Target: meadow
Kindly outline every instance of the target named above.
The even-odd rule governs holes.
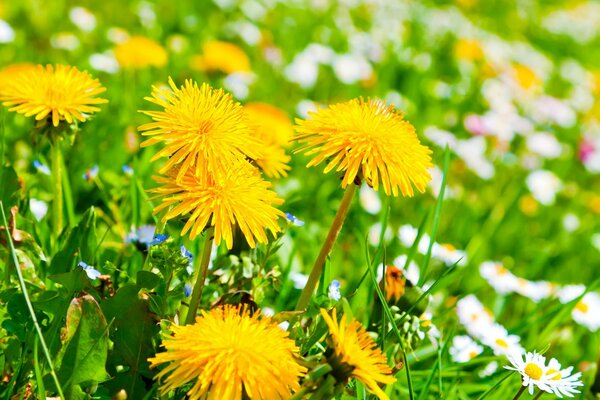
[[[0,0],[0,399],[411,399],[477,399],[600,398],[600,31],[600,4],[594,1],[372,0],[208,0],[196,1]]]

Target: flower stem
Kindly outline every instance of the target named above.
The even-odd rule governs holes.
[[[200,266],[196,269],[195,274],[196,278],[192,293],[189,307],[185,322],[186,325],[194,322],[196,316],[208,270],[214,237],[214,228],[212,225],[206,232],[206,237],[203,250]]]
[[[517,393],[514,397],[513,400],[515,400],[519,399],[523,392],[525,391],[526,387],[527,386],[521,386],[520,390]]]
[[[535,396],[533,400],[537,400],[537,399],[541,398],[541,397],[545,392],[540,390],[538,394]]]
[[[310,301],[311,297],[320,278],[327,257],[333,248],[351,204],[357,186],[352,182],[347,188],[339,208],[333,221],[326,239],[314,264],[306,284],[301,294],[296,307],[296,311],[302,311],[306,309]]]
[[[59,138],[51,142],[51,157],[52,169],[51,171],[53,184],[52,187],[53,196],[52,205],[52,221],[53,235],[57,242],[63,228],[63,199],[62,176],[62,156]]]

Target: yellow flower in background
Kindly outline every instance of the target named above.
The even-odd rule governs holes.
[[[388,396],[380,389],[379,384],[390,384],[396,381],[388,364],[385,356],[367,333],[364,327],[358,321],[352,320],[348,325],[345,316],[338,322],[335,310],[331,316],[322,308],[320,311],[329,329],[333,354],[328,360],[336,372],[343,372],[347,374],[346,380],[352,377],[360,381],[381,400],[389,400]]]
[[[173,171],[168,175],[154,178],[162,185],[152,190],[163,202],[153,210],[155,214],[172,206],[161,220],[166,221],[180,216],[187,217],[187,221],[181,232],[182,236],[189,232],[192,240],[210,225],[214,227],[214,239],[218,246],[223,239],[230,250],[233,245],[233,232],[235,225],[239,228],[252,248],[258,243],[268,243],[267,230],[274,234],[281,230],[277,219],[285,215],[273,206],[283,202],[274,191],[270,190],[271,184],[262,179],[258,170],[244,160],[233,164],[227,169],[214,175],[197,176],[191,169],[182,178],[176,179],[177,172]]]
[[[277,178],[281,176],[287,176],[287,171],[291,169],[287,164],[291,158],[285,151],[284,147],[288,147],[293,134],[293,127],[288,117],[284,112],[277,108],[268,104],[262,103],[250,103],[244,106],[245,111],[248,118],[248,123],[253,130],[253,134],[261,143],[261,151],[262,155],[255,160],[260,169],[268,176]]]
[[[195,324],[182,326],[172,325],[173,335],[164,338],[162,345],[166,350],[149,359],[153,367],[162,364],[169,363],[157,376],[158,380],[166,377],[160,389],[163,394],[180,387],[189,382],[195,381],[192,387],[187,394],[191,400],[202,399],[237,400],[245,399],[262,400],[272,400],[287,399],[300,388],[299,379],[306,374],[306,368],[297,363],[298,349],[293,340],[288,338],[288,334],[269,318],[260,317],[260,313],[251,314],[246,310],[231,305],[214,309],[209,312],[202,311],[202,315],[197,317]]]
[[[107,100],[95,96],[105,91],[98,79],[94,79],[87,71],[80,71],[75,67],[62,65],[46,66],[39,65],[34,68],[23,66],[21,71],[12,73],[10,80],[0,89],[0,98],[5,106],[12,107],[8,110],[23,114],[27,117],[34,116],[37,121],[50,117],[54,127],[58,126],[60,121],[65,120],[70,124],[75,120],[83,122],[88,118],[90,114],[101,110],[94,105],[107,103]]]
[[[237,72],[248,72],[251,70],[250,61],[248,57],[242,49],[235,44],[221,41],[208,41],[203,44],[203,54],[193,57],[190,63],[191,68],[202,71],[209,72],[215,71],[230,74]]]
[[[307,165],[309,167],[318,165],[324,161],[327,163],[324,174],[334,169],[338,172],[344,171],[342,187],[352,184],[357,177],[364,179],[377,191],[382,184],[385,194],[397,196],[401,192],[405,197],[414,195],[413,186],[422,193],[431,179],[428,169],[432,166],[429,148],[421,144],[412,125],[392,106],[386,106],[382,100],[358,98],[344,103],[338,103],[308,114],[313,118],[305,120],[296,119],[297,140],[305,144],[299,151],[305,151],[306,156],[315,156]]]
[[[159,67],[166,65],[168,58],[167,51],[160,44],[153,40],[142,36],[133,36],[116,46],[113,51],[116,58],[120,66],[124,68],[137,69],[144,68],[152,66]]]
[[[456,43],[454,49],[455,56],[459,59],[465,61],[470,61],[470,62],[482,60],[484,57],[484,53],[482,48],[478,41],[473,39],[460,38]]]
[[[521,64],[514,64],[512,67],[512,74],[515,80],[519,86],[525,90],[530,91],[541,88],[543,82],[536,72],[528,66]]]
[[[164,156],[169,159],[159,171],[163,174],[177,166],[179,171],[177,179],[181,179],[190,169],[200,176],[228,170],[233,162],[246,158],[257,159],[260,154],[258,141],[252,137],[252,132],[248,125],[242,106],[221,89],[216,90],[204,82],[200,87],[189,79],[179,89],[169,77],[170,89],[153,87],[152,97],[146,97],[147,100],[164,108],[164,111],[141,111],[151,117],[155,122],[142,125],[138,128],[144,136],[153,136],[141,144],[143,148],[160,142],[166,145],[151,158],[152,162]]]

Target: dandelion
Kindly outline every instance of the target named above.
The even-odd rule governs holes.
[[[88,118],[89,114],[101,110],[95,105],[107,103],[107,100],[95,96],[105,91],[98,80],[93,78],[86,70],[82,72],[73,66],[58,65],[54,66],[50,65],[45,66],[39,65],[33,69],[27,68],[13,75],[11,81],[0,90],[0,98],[5,106],[12,107],[8,110],[20,113],[28,117],[34,116],[37,121],[49,118],[55,128],[64,120],[70,124],[76,120],[83,122]]]
[[[135,69],[139,69],[152,66],[157,67],[163,67],[167,62],[168,56],[166,50],[158,43],[151,39],[141,36],[132,36],[114,48],[114,55],[120,66],[124,68]]]
[[[221,41],[208,41],[203,44],[203,54],[192,58],[190,66],[194,69],[208,72],[215,71],[222,72],[226,74],[230,74],[238,72],[247,72],[251,71],[250,62],[247,56],[242,49],[235,44]]]
[[[389,400],[388,396],[380,389],[379,384],[390,384],[396,381],[388,364],[385,356],[367,333],[365,329],[358,321],[354,320],[348,324],[345,315],[339,322],[335,313],[331,316],[322,308],[320,312],[328,326],[330,335],[332,354],[328,357],[328,361],[333,368],[336,374],[341,374],[343,382],[353,377],[360,381],[381,400]]]
[[[271,184],[263,180],[256,169],[242,161],[225,172],[218,173],[214,176],[199,177],[189,170],[179,181],[175,178],[178,174],[173,170],[169,175],[154,178],[161,185],[151,191],[157,194],[156,198],[162,198],[162,203],[153,210],[155,214],[172,206],[163,217],[163,223],[178,216],[187,216],[187,221],[182,230],[182,236],[189,232],[191,240],[195,238],[210,225],[214,227],[214,238],[217,245],[224,239],[228,249],[233,248],[233,235],[234,225],[239,228],[252,248],[258,243],[268,243],[266,229],[274,235],[281,230],[277,222],[278,217],[283,217],[283,213],[272,206],[284,202],[270,189]]]
[[[248,122],[253,130],[253,135],[261,143],[262,155],[256,161],[257,165],[267,176],[276,178],[282,176],[286,176],[290,167],[286,164],[290,161],[291,157],[285,153],[284,147],[288,146],[293,133],[293,127],[287,115],[277,108],[267,104],[261,103],[251,103],[244,106],[244,109],[248,118]]]
[[[413,126],[392,106],[387,106],[381,100],[360,98],[343,103],[333,105],[309,114],[313,119],[297,120],[297,140],[306,145],[297,151],[305,151],[307,156],[314,156],[307,166],[316,166],[326,160],[325,174],[334,169],[339,172],[344,171],[342,187],[352,184],[358,176],[364,179],[377,191],[381,183],[386,194],[396,196],[401,192],[405,197],[414,195],[413,185],[420,193],[424,191],[431,177],[427,169],[431,167],[431,150],[420,143]]]
[[[259,312],[252,315],[247,310],[232,306],[215,308],[209,312],[204,311],[196,319],[195,324],[183,326],[172,325],[172,336],[165,337],[162,345],[166,350],[149,359],[153,366],[168,364],[157,375],[157,379],[164,379],[160,389],[162,395],[193,381],[192,387],[187,393],[190,399],[204,399],[210,394],[210,398],[239,400],[243,398],[268,400],[287,399],[300,387],[299,380],[307,370],[297,363],[298,349],[287,333],[268,317],[260,317]]]
[[[153,136],[141,144],[145,147],[161,142],[166,146],[156,153],[151,160],[153,161],[163,157],[169,158],[159,171],[164,174],[177,165],[179,169],[177,180],[182,179],[190,169],[199,175],[229,170],[233,161],[246,158],[255,159],[259,157],[258,143],[251,135],[251,129],[247,126],[246,118],[241,105],[233,100],[231,96],[220,89],[216,90],[204,83],[200,86],[188,79],[180,89],[169,77],[170,90],[153,87],[152,96],[145,99],[162,107],[165,111],[141,111],[151,117],[155,122],[142,125],[139,129],[144,136]]]

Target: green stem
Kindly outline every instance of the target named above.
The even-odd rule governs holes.
[[[536,396],[535,396],[533,400],[536,400],[542,397],[542,396],[545,392],[540,390]]]
[[[296,311],[302,311],[306,309],[322,272],[327,257],[331,251],[335,243],[341,229],[346,216],[352,202],[353,196],[356,190],[357,185],[352,182],[347,188],[339,208],[333,221],[326,239],[314,264],[308,279],[307,283],[302,292],[296,306]]]
[[[207,278],[208,270],[214,237],[214,227],[211,226],[206,232],[206,237],[205,241],[200,265],[195,272],[195,278],[196,278],[185,323],[186,325],[194,322],[197,312],[206,278]]]
[[[519,399],[522,394],[525,390],[527,386],[521,386],[520,390],[517,393],[513,399],[514,400],[515,400]]]
[[[59,395],[61,399],[66,399],[62,391],[61,386],[53,366],[52,358],[51,358],[50,353],[44,339],[43,335],[30,299],[28,293],[18,260],[16,256],[16,251],[12,239],[5,213],[3,202],[0,200],[0,212],[1,210],[3,224],[5,228],[8,240],[10,250],[18,277],[22,292],[31,317],[50,370],[50,372],[55,384]]]
[[[63,198],[62,175],[62,156],[59,138],[51,142],[52,182],[53,182],[52,218],[53,233],[55,240],[58,240],[63,228]]]

